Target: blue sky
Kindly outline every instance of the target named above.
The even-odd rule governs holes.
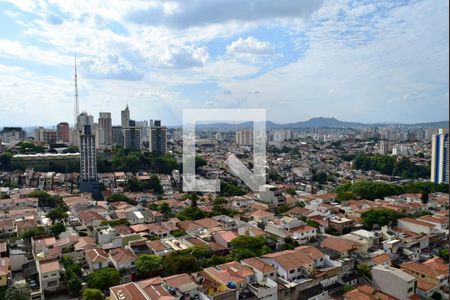
[[[114,123],[119,123],[120,110],[129,104],[134,120],[161,119],[167,124],[181,124],[182,108],[266,108],[269,119],[281,123],[294,122],[320,116],[363,122],[404,122],[409,123],[447,120],[449,105],[449,29],[448,1],[436,0],[244,0],[139,0],[121,1],[79,0],[75,1],[33,0],[0,1],[0,125],[50,125],[73,120],[73,61],[76,54],[79,64],[80,107],[97,117],[100,110],[113,112]]]

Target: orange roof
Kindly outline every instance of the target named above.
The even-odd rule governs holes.
[[[267,211],[260,209],[257,210],[250,215],[253,217],[260,217],[258,218],[266,217],[270,217],[274,216],[273,214]]]
[[[50,260],[43,260],[39,261],[39,268],[41,273],[45,273],[56,272],[60,270],[60,266],[59,261],[58,259],[52,259]]]
[[[406,270],[412,271],[432,277],[436,278],[442,275],[445,275],[446,272],[439,270],[427,265],[414,262],[410,261],[412,262],[406,262],[400,265],[400,267]]]
[[[264,254],[263,258],[268,258],[274,260],[285,269],[288,270],[296,269],[302,267],[307,267],[313,264],[313,260],[301,251],[295,250],[289,250],[265,255]]]
[[[315,247],[311,246],[301,246],[297,248],[294,250],[298,250],[302,252],[306,255],[313,260],[317,260],[317,259],[325,257],[325,254]]]
[[[316,228],[311,226],[305,225],[306,226],[302,226],[292,229],[292,231],[301,233],[303,232],[307,232],[316,230]]]
[[[417,282],[417,287],[422,290],[426,292],[436,287],[436,285],[432,283],[422,279],[418,279]]]
[[[337,237],[333,237],[332,236],[328,237],[322,242],[321,247],[323,247],[341,253],[345,253],[354,249],[355,245],[349,241]]]
[[[258,271],[262,272],[263,274],[272,273],[276,271],[276,270],[274,267],[263,260],[257,257],[253,258],[251,258],[243,260],[242,262],[247,265]]]
[[[389,255],[385,254],[381,254],[381,255],[376,256],[371,259],[374,264],[377,265],[382,264],[386,262],[391,261],[391,257]]]
[[[94,249],[88,250],[85,252],[87,259],[88,257],[90,261],[94,263],[105,262],[109,260],[108,258],[108,254],[101,248],[98,248]]]
[[[127,300],[146,300],[148,299],[145,294],[136,285],[136,283],[128,283],[126,284],[110,288],[111,292],[115,297],[116,299]]]
[[[119,248],[111,250],[110,255],[116,262],[121,263],[132,262],[136,261],[137,257],[132,251],[128,249]]]

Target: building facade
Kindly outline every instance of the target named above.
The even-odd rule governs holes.
[[[150,133],[149,148],[151,152],[156,154],[163,155],[167,154],[167,129],[166,127],[161,125],[161,121],[159,120],[154,120],[156,121],[151,121],[150,128]]]
[[[431,174],[431,181],[438,184],[443,183],[449,183],[449,150],[448,152],[449,144],[449,138],[448,134],[445,129],[440,129],[438,133],[432,136],[432,151]]]

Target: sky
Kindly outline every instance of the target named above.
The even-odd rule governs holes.
[[[367,123],[384,122],[413,123],[448,120],[449,100],[449,1],[441,0],[169,0],[18,0],[0,1],[0,126],[50,126],[62,121],[74,122],[74,57],[77,56],[80,109],[97,117],[100,111],[112,112],[114,124],[120,124],[120,110],[129,104],[132,120],[160,119],[167,125],[181,124],[183,108],[266,108],[268,119],[280,123],[296,122],[320,116]]]

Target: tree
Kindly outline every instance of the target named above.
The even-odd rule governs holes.
[[[93,272],[88,276],[87,283],[88,287],[100,290],[105,291],[111,287],[115,286],[120,284],[120,276],[121,278],[120,272],[113,268],[106,268],[104,269],[100,269]]]
[[[406,214],[398,212],[394,210],[390,209],[380,208],[382,209],[372,209],[362,213],[361,217],[364,225],[368,230],[372,230],[373,226],[376,224],[380,226],[390,225],[390,224],[394,225],[398,219],[408,216]]]
[[[46,234],[46,232],[44,228],[42,227],[37,227],[32,229],[31,229],[25,232],[21,235],[21,238],[27,241],[30,241],[32,237],[41,236]]]
[[[372,280],[371,269],[368,265],[364,264],[358,264],[357,267],[357,271],[360,276],[365,276],[369,279]]]
[[[427,204],[429,201],[429,192],[423,192],[421,195],[421,200],[423,204]]]
[[[163,268],[164,272],[167,276],[176,274],[187,273],[191,274],[197,272],[201,270],[201,266],[196,258],[192,255],[183,253],[173,252],[163,258]]]
[[[322,184],[326,182],[328,176],[326,172],[322,171],[317,172],[314,176],[313,174],[313,181],[315,181],[319,183],[320,184]]]
[[[266,254],[271,252],[270,248],[267,246],[267,240],[263,237],[254,237],[241,235],[234,239],[231,243],[231,251],[230,256],[235,260],[241,260],[247,258],[259,256]]]
[[[162,194],[163,192],[163,188],[160,182],[160,178],[154,175],[150,178],[149,183],[149,185],[151,189],[152,189],[155,194]]]
[[[9,286],[5,292],[4,299],[7,300],[29,300],[31,296],[31,294],[30,290],[28,286],[24,284],[17,284]]]
[[[281,204],[283,205],[278,206],[276,211],[277,215],[280,215],[286,213],[288,210],[289,212],[290,207],[286,204]]]
[[[93,289],[87,288],[83,293],[83,300],[104,300],[105,298],[104,294],[99,290],[97,289]]]
[[[206,213],[200,209],[198,208],[187,207],[177,214],[177,218],[178,218],[183,221],[186,220],[197,220],[202,219],[206,217]]]
[[[107,201],[112,203],[115,202],[125,202],[130,204],[131,205],[135,205],[137,204],[136,201],[133,200],[129,198],[122,194],[113,194],[107,198]]]
[[[178,229],[179,230],[175,230],[171,232],[172,236],[177,237],[181,237],[187,234],[186,233],[186,232],[182,230]]]
[[[449,262],[449,250],[448,248],[444,248],[439,251],[439,256],[444,260],[447,262]]]
[[[296,194],[296,193],[295,189],[289,188],[285,190],[286,193],[290,195],[295,196]]]
[[[63,150],[64,155],[65,154],[70,153],[79,153],[79,148],[75,146],[72,146],[68,147],[69,148]]]
[[[67,214],[64,208],[58,207],[53,209],[49,212],[48,212],[46,216],[52,220],[52,222],[54,222],[58,220],[63,220],[67,218]]]
[[[57,237],[62,233],[66,231],[66,229],[65,225],[61,222],[58,222],[56,223],[50,227],[50,232]]]
[[[82,290],[82,282],[80,278],[75,276],[71,276],[69,280],[67,282],[67,289],[70,295],[76,297],[80,295]]]
[[[140,255],[136,262],[136,266],[139,273],[143,275],[148,275],[157,270],[161,268],[162,260],[161,256],[155,255]]]

